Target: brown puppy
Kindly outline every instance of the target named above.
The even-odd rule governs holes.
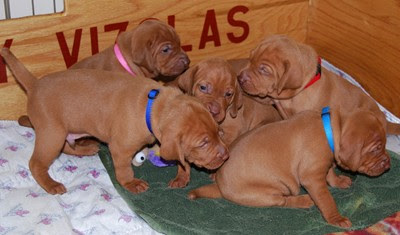
[[[183,187],[189,182],[190,172],[190,163],[210,169],[214,169],[220,166],[228,157],[228,151],[218,135],[218,127],[209,113],[202,104],[192,97],[183,94],[176,88],[165,87],[155,81],[139,76],[133,79],[127,73],[118,73],[99,70],[68,70],[48,75],[38,80],[20,63],[8,49],[3,49],[1,54],[16,78],[28,93],[28,114],[35,128],[36,135],[35,146],[29,165],[34,178],[46,191],[52,194],[61,194],[66,192],[65,186],[51,179],[48,173],[49,167],[54,159],[58,157],[66,139],[71,143],[78,137],[90,135],[108,143],[114,163],[116,178],[121,185],[132,193],[139,193],[147,190],[148,183],[140,179],[134,178],[131,162],[134,153],[141,149],[144,145],[152,143],[157,139],[161,142],[161,155],[167,160],[179,160],[177,177],[169,183],[175,187]],[[149,100],[148,96],[151,89],[159,89],[159,94],[154,100],[151,110],[150,121],[154,136],[146,125],[146,110]]]
[[[231,117],[236,117],[238,111],[242,104],[242,94],[238,83],[236,74],[227,62],[227,61],[222,58],[217,57],[200,61],[197,65],[192,66],[169,85],[173,85],[178,86],[181,90],[190,95],[197,97],[208,109],[214,118],[216,122],[220,123],[225,119],[226,111],[229,111]]]
[[[174,81],[170,85],[178,86],[183,91],[199,99],[208,109],[220,126],[223,135],[222,139],[228,145],[241,134],[250,130],[263,121],[269,122],[281,120],[279,114],[271,105],[266,106],[252,99],[248,95],[243,95],[240,87],[237,81],[237,77],[234,69],[230,66],[228,62],[222,58],[217,57],[204,60],[191,67]],[[230,115],[225,115],[227,111]]]
[[[188,68],[190,61],[187,55],[181,48],[180,39],[175,30],[170,26],[158,20],[146,20],[131,31],[121,33],[117,39],[116,45],[118,45],[123,58],[126,62],[132,74],[123,67],[117,57],[115,51],[115,45],[109,47],[103,51],[92,56],[86,58],[70,67],[72,69],[88,68],[93,69],[99,69],[120,72],[125,72],[132,75],[132,80],[136,76],[144,76],[155,79],[158,75],[169,76],[176,76],[180,74]],[[76,146],[73,149],[66,145],[62,152],[73,155],[92,155],[98,152],[98,142],[91,139],[84,138],[78,141]],[[18,119],[19,124],[23,126],[32,127],[28,116],[24,115]]]
[[[182,50],[181,46],[180,39],[174,28],[158,20],[153,20],[149,19],[144,21],[131,31],[124,32],[119,35],[116,42],[120,50],[123,57],[130,69],[134,74],[144,76],[153,79],[160,75],[167,76],[178,76],[188,68],[190,61],[186,53]],[[115,71],[127,72],[116,57],[115,48],[114,44],[103,51],[80,61],[72,66],[71,69],[84,68],[99,69]]]
[[[251,53],[249,58],[250,62],[247,66],[241,73],[239,77],[240,84],[244,91],[249,94],[261,97],[269,97],[273,98],[283,118],[287,118],[301,111],[310,109],[319,110],[323,107],[328,105],[333,108],[340,108],[342,113],[344,114],[356,108],[361,108],[372,111],[381,121],[386,129],[387,123],[385,117],[373,99],[367,95],[359,88],[342,78],[318,65],[318,56],[313,48],[307,45],[299,43],[286,36],[280,35],[275,35],[267,38],[258,45]],[[394,134],[395,130],[388,128],[388,134]],[[318,79],[318,72],[320,75],[320,79]],[[392,126],[390,122],[388,126]]]
[[[242,205],[259,207],[272,206],[303,208],[311,207],[315,203],[328,223],[343,227],[351,227],[350,220],[340,215],[335,202],[328,189],[328,185],[344,188],[349,187],[351,183],[344,178],[336,176],[333,172],[334,163],[347,170],[358,172],[372,176],[378,176],[390,168],[390,159],[384,148],[386,140],[383,126],[372,112],[358,109],[343,117],[336,112],[331,112],[331,124],[333,132],[334,146],[334,155],[329,146],[321,119],[321,113],[308,110],[300,113],[286,120],[265,125],[246,134],[233,143],[230,149],[230,157],[216,173],[216,183],[193,190],[189,194],[190,199],[203,197],[212,198],[223,198]],[[309,192],[304,195],[299,195],[301,185]]]

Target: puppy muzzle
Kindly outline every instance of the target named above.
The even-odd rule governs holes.
[[[218,102],[208,102],[206,105],[206,106],[216,122],[219,123],[223,121],[225,117],[225,112],[222,107]]]
[[[190,61],[190,60],[186,54],[182,55],[177,55],[176,59],[170,60],[169,64],[167,65],[167,69],[164,70],[166,71],[161,71],[161,73],[165,76],[176,76],[181,74],[189,67]]]
[[[202,162],[201,160],[195,160],[193,163],[198,166],[200,167],[204,167],[211,170],[216,169],[222,165],[229,157],[229,155],[228,150],[223,146],[221,145],[217,147],[217,154],[212,159],[206,159],[210,161],[206,162]]]
[[[365,166],[365,170],[359,171],[362,173],[364,173],[370,176],[378,176],[382,174],[388,170],[389,168],[390,170],[390,158],[388,155],[384,154],[376,161],[370,163]]]

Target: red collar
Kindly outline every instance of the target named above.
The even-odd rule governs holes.
[[[318,56],[318,61],[316,74],[315,75],[304,88],[305,89],[312,85],[313,84],[321,78],[321,73],[322,75],[321,68],[321,57]]]

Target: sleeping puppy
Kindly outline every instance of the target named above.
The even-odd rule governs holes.
[[[169,183],[174,187],[183,187],[190,181],[190,163],[210,169],[217,169],[228,157],[228,151],[218,135],[218,127],[211,115],[203,105],[194,98],[184,94],[178,89],[164,86],[153,80],[139,76],[134,79],[127,73],[118,73],[100,70],[82,69],[67,70],[51,74],[37,80],[9,50],[4,48],[1,53],[14,76],[27,92],[28,100],[27,112],[35,128],[36,137],[34,150],[29,165],[32,174],[36,181],[50,194],[61,194],[66,192],[65,186],[53,180],[48,174],[48,170],[53,160],[57,158],[66,141],[73,147],[75,139],[86,136],[93,136],[108,144],[113,160],[117,181],[126,189],[133,193],[139,193],[148,190],[148,183],[140,179],[134,178],[131,162],[134,153],[147,144],[153,143],[157,138],[162,145],[160,152],[165,160],[178,160],[178,175]],[[158,93],[152,90],[157,89]]]
[[[223,136],[223,141],[228,145],[241,134],[253,128],[261,122],[264,121],[270,122],[277,121],[281,119],[276,110],[271,105],[266,106],[252,99],[248,95],[243,95],[240,87],[237,81],[237,76],[234,69],[230,66],[228,62],[222,58],[216,57],[200,61],[198,64],[191,67],[169,85],[178,86],[182,91],[199,99],[214,117],[215,121],[219,123]]]
[[[242,72],[239,77],[240,84],[244,91],[252,95],[258,96],[262,98],[269,97],[273,99],[281,115],[285,119],[301,111],[310,109],[319,110],[323,107],[328,105],[334,108],[340,107],[342,115],[356,108],[361,108],[372,111],[382,123],[385,129],[390,134],[400,134],[400,128],[394,124],[386,121],[385,116],[380,110],[374,100],[357,87],[333,73],[321,67],[319,58],[314,49],[307,45],[299,43],[284,35],[274,35],[267,38],[258,45],[251,53],[249,58],[250,62]]]
[[[170,26],[158,20],[146,20],[132,30],[121,33],[117,39],[116,44],[109,47],[103,51],[82,60],[70,67],[70,69],[76,69],[85,68],[106,70],[127,73],[131,75],[133,80],[137,76],[143,76],[154,79],[158,76],[177,76],[183,72],[188,68],[190,61],[187,55],[181,48],[180,39],[175,30]],[[98,141],[89,138],[85,138],[78,141],[74,149],[67,147],[62,152],[72,155],[92,155],[98,152]],[[32,127],[28,116],[22,115],[18,121],[21,126]],[[116,46],[121,54],[117,57]],[[125,63],[125,67],[121,64]]]
[[[241,205],[259,207],[276,206],[298,208],[309,208],[315,203],[325,220],[330,224],[347,228],[351,226],[350,220],[340,215],[333,197],[329,192],[327,183],[332,186],[343,188],[349,187],[352,182],[333,173],[333,165],[337,164],[344,169],[372,176],[378,176],[390,168],[390,159],[384,148],[386,140],[383,126],[373,112],[359,109],[340,116],[335,110],[329,114],[333,138],[334,154],[330,148],[321,118],[321,113],[309,110],[301,112],[286,120],[268,124],[252,130],[235,141],[230,148],[230,159],[223,164],[216,172],[216,183],[204,186],[189,192],[189,199],[203,198],[223,198]],[[304,187],[309,194],[299,195],[300,186]]]

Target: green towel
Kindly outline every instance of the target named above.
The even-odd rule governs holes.
[[[331,226],[325,222],[318,209],[314,206],[309,209],[274,208],[254,208],[236,205],[224,199],[200,199],[192,201],[187,198],[187,193],[193,189],[212,182],[206,172],[191,168],[191,179],[188,186],[183,189],[174,189],[168,188],[168,182],[175,177],[177,170],[176,166],[161,168],[156,167],[147,161],[140,167],[134,167],[135,177],[148,181],[150,188],[145,192],[135,196],[120,186],[116,180],[109,151],[106,146],[102,146],[99,154],[102,161],[107,170],[114,185],[121,196],[127,202],[131,209],[144,219],[152,228],[159,232],[167,234],[297,234],[320,234],[343,231],[340,227]],[[400,210],[400,200],[399,155],[389,151],[392,158],[391,169],[383,175],[373,178],[357,174],[349,175],[353,180],[352,186],[348,189],[329,188],[342,215],[348,217],[353,225],[352,230],[365,228]]]

